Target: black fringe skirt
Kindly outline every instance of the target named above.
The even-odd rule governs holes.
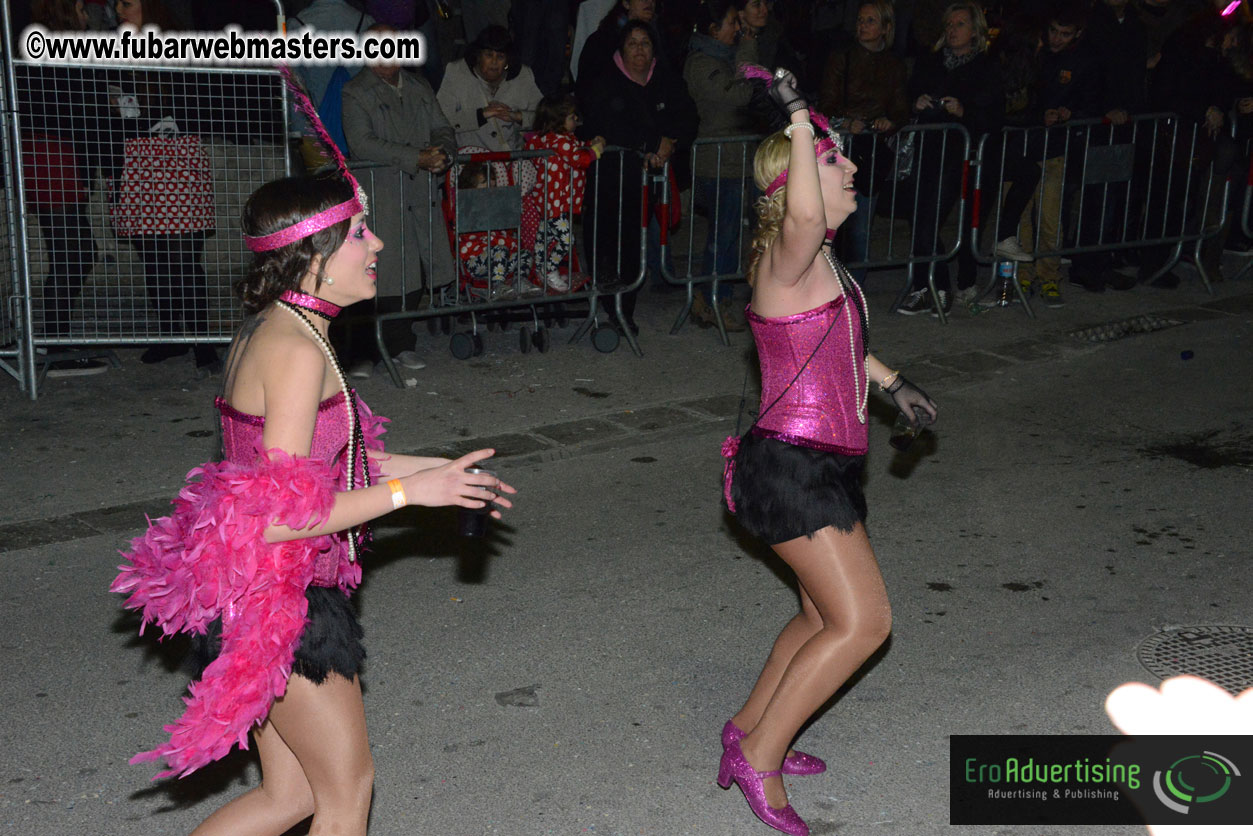
[[[734,459],[731,493],[737,519],[748,531],[771,545],[806,536],[828,526],[850,533],[856,524],[865,521],[867,509],[860,481],[865,456],[849,456],[790,444],[750,433],[743,436]]]
[[[349,598],[336,587],[310,586],[306,592],[308,621],[294,655],[293,673],[321,685],[332,672],[350,680],[360,673],[366,654],[362,644],[363,632]],[[221,645],[221,619],[212,622],[205,636],[193,636],[190,662],[193,675],[198,678],[219,653]]]

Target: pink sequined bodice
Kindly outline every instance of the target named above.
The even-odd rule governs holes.
[[[348,421],[344,394],[340,392],[326,399],[319,404],[309,457],[334,465],[338,490],[346,489],[346,469],[343,461],[348,439]],[[219,396],[214,402],[221,414],[223,451],[225,460],[242,465],[253,465],[263,451],[264,418],[239,411],[232,407]],[[335,586],[337,582],[337,568],[342,552],[346,551],[346,533],[340,533],[335,540],[343,546],[319,554],[315,561],[313,586]],[[361,484],[359,465],[356,485]]]
[[[860,318],[847,304],[843,295],[826,304],[806,312],[780,317],[764,318],[748,308],[746,312],[755,340],[761,366],[762,394],[759,410],[765,410],[751,432],[792,444],[848,455],[865,455],[868,449],[868,427],[858,418],[859,398],[866,390]],[[797,379],[797,374],[826,334],[826,339]],[[852,345],[849,324],[838,320],[851,314]]]

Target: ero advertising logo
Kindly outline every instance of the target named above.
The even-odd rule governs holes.
[[[950,824],[1241,824],[1253,820],[1253,794],[1238,786],[1243,777],[1239,763],[1253,763],[1252,736],[1150,736],[1135,738],[1116,736],[950,736]]]
[[[1231,759],[1210,751],[1205,751],[1200,755],[1188,755],[1180,758],[1164,771],[1154,772],[1153,789],[1160,802],[1170,809],[1184,815],[1189,814],[1194,805],[1201,805],[1217,801],[1225,796],[1233,785],[1233,778],[1241,778],[1241,773]]]

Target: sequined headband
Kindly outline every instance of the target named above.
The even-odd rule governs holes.
[[[814,144],[816,157],[820,158],[830,150],[838,150],[841,146],[835,134],[831,129],[829,122],[823,114],[815,112],[810,114],[811,121],[817,129],[822,130],[822,135],[816,138]],[[786,184],[789,170],[785,169],[765,189],[765,196],[771,196]]]
[[[243,236],[247,247],[253,252],[262,252],[281,248],[352,217],[358,213],[365,211],[359,194],[349,200],[333,206],[293,225],[264,236]]]
[[[338,168],[338,172],[350,183],[354,194],[352,198],[278,231],[262,236],[243,236],[247,247],[253,252],[263,252],[281,248],[336,224],[359,213],[368,213],[368,201],[364,191],[349,170],[342,152],[327,132],[307,93],[296,79],[288,66],[280,64],[278,70],[295,100],[296,109],[305,116],[314,134],[314,138]]]

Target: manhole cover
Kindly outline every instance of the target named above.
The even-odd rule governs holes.
[[[1089,342],[1105,342],[1117,340],[1137,334],[1148,333],[1184,324],[1184,321],[1151,315],[1141,315],[1132,318],[1090,327],[1070,332],[1070,336]]]
[[[1186,674],[1200,677],[1222,687],[1233,694],[1237,694],[1253,686],[1253,628],[1243,626],[1211,625],[1172,628],[1151,636],[1142,643],[1137,652],[1138,659],[1147,670],[1162,678]]]

